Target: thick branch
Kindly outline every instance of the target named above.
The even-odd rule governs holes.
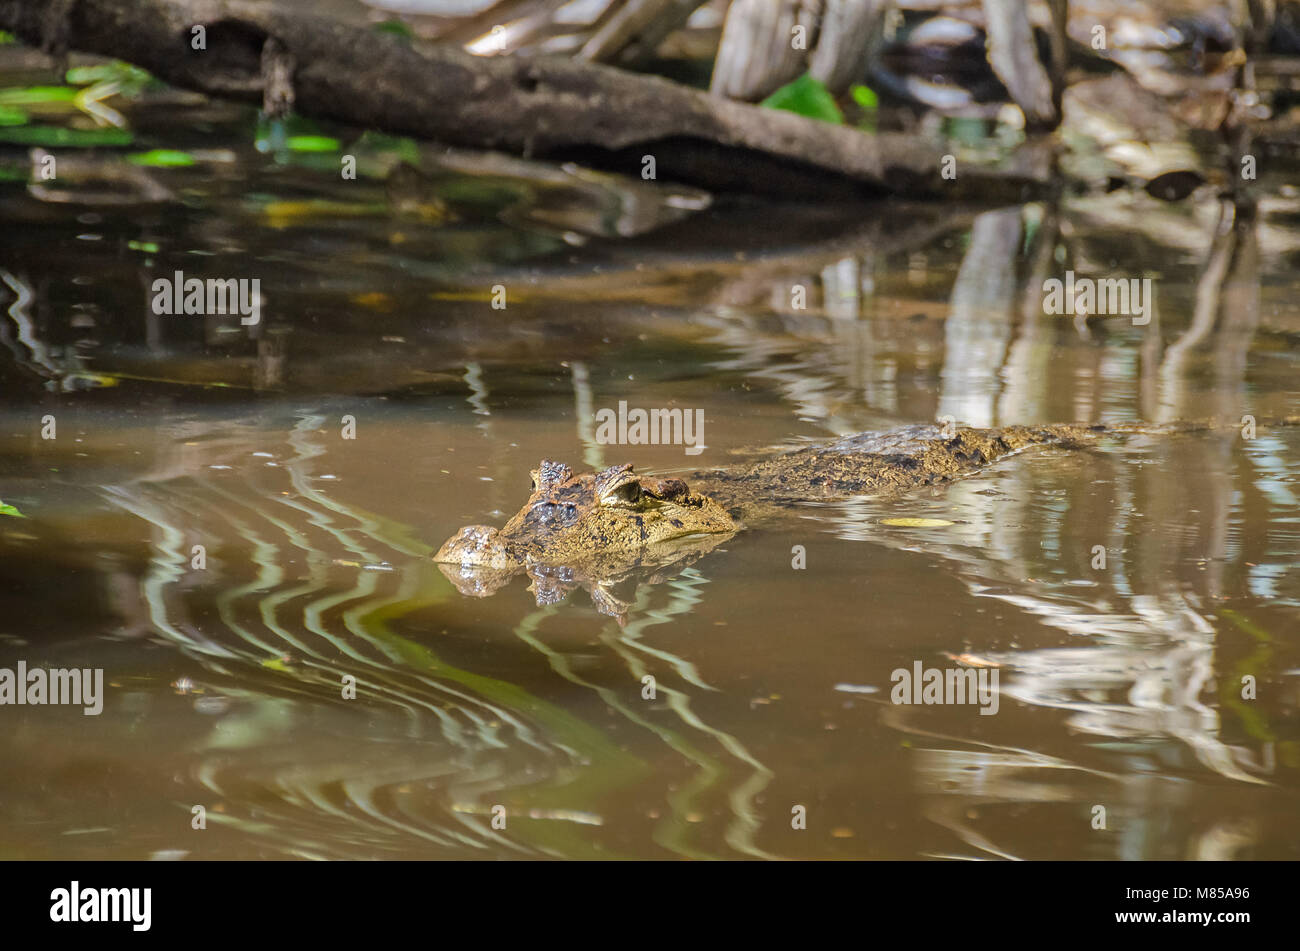
[[[954,181],[939,175],[940,156],[933,147],[906,136],[878,136],[716,98],[665,80],[560,58],[476,57],[450,46],[413,45],[386,34],[238,0],[74,0],[60,36],[70,48],[129,60],[172,84],[215,96],[262,102],[262,54],[267,41],[275,39],[293,65],[293,106],[300,114],[462,146],[495,149],[538,157],[563,157],[639,175],[644,155],[654,155],[659,177],[712,188],[811,196],[878,192],[1014,200],[1043,181],[963,169]],[[48,0],[0,0],[0,26],[34,46],[46,40]],[[207,49],[192,49],[193,26],[205,26]]]
[[[1029,126],[1039,128],[1054,126],[1058,118],[1054,102],[1052,81],[1038,59],[1033,30],[1029,18],[1026,0],[982,0],[987,23],[988,59],[993,69],[1024,113]]]

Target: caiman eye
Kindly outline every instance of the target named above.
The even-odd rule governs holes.
[[[535,492],[538,488],[539,470],[532,470],[530,473],[530,491]]]
[[[633,479],[620,484],[606,493],[601,500],[602,504],[620,504],[629,505],[634,504],[640,500],[642,492],[641,484]]]

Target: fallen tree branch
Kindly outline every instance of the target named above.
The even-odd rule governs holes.
[[[578,59],[590,62],[636,62],[649,58],[668,35],[685,24],[692,15],[706,0],[631,0],[613,14],[584,45],[577,55]]]
[[[983,0],[987,38],[987,54],[990,65],[1025,115],[1027,123],[1031,128],[1048,128],[1056,124],[1058,118],[1053,99],[1052,81],[1038,58],[1033,28],[1030,22],[1026,0]]]
[[[1046,174],[1002,174],[968,166],[952,181],[939,174],[943,158],[932,144],[904,135],[877,135],[720,99],[666,80],[560,58],[476,57],[451,46],[414,44],[388,34],[238,0],[72,0],[58,37],[68,48],[128,60],[173,85],[215,96],[259,103],[264,99],[263,53],[269,40],[277,44],[281,61],[294,63],[291,81],[295,110],[302,115],[467,147],[494,149],[541,158],[564,158],[640,176],[645,155],[654,156],[658,177],[709,188],[809,197],[890,193],[1015,201],[1046,187]],[[0,0],[0,26],[35,47],[47,41],[49,0]],[[202,25],[207,48],[193,49],[194,27]]]

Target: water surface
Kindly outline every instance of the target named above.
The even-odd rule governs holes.
[[[1300,507],[1296,465],[1300,431],[1264,422],[1300,411],[1297,199],[1273,181],[1253,216],[1208,197],[1172,206],[1132,193],[1006,208],[800,206],[660,195],[616,179],[406,146],[373,136],[297,151],[244,110],[153,95],[130,112],[130,145],[68,151],[58,187],[29,188],[25,144],[4,145],[0,291],[0,497],[28,517],[0,519],[0,666],[103,667],[108,686],[102,716],[56,707],[3,707],[0,853],[9,858],[1300,858]],[[1106,440],[1094,450],[1025,453],[944,491],[800,508],[792,519],[747,530],[673,575],[621,584],[622,619],[598,612],[585,592],[539,607],[523,576],[489,599],[462,597],[428,557],[460,525],[503,522],[521,506],[540,458],[668,472],[725,464],[742,453],[945,417],[976,425],[1257,417],[1259,430]],[[1065,272],[1153,278],[1158,302],[1152,322],[1044,316],[1040,284]],[[260,279],[267,303],[256,327],[232,317],[158,316],[149,311],[151,281],[175,273]],[[596,443],[593,412],[619,403],[704,410],[706,450]],[[999,670],[999,708],[891,705],[890,672],[918,663]],[[161,146],[190,150],[194,164],[162,168],[122,158]],[[363,157],[358,181],[339,179],[339,152]],[[921,529],[883,524],[903,517],[950,522]],[[191,829],[193,806],[207,809],[207,829]]]

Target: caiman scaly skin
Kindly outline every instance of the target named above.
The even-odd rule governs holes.
[[[865,433],[846,437],[828,445],[800,449],[743,466],[693,474],[694,478],[727,505],[747,507],[781,506],[807,502],[840,500],[860,496],[883,497],[900,495],[924,486],[939,485],[979,471],[1003,457],[1032,446],[1054,446],[1072,448],[1092,444],[1105,428],[1074,425],[1048,425],[1044,426],[1010,426],[998,429],[955,428],[947,439],[937,426],[912,426],[880,433]]]
[[[691,491],[682,479],[638,477],[629,464],[577,475],[565,464],[545,460],[532,475],[532,494],[519,512],[500,529],[476,524],[464,527],[441,547],[433,558],[463,594],[480,597],[492,594],[521,570],[530,573],[539,606],[560,600],[576,586],[586,587],[602,612],[621,618],[627,609],[612,591],[613,585],[632,571],[644,568],[663,569],[687,563],[735,532],[738,524],[715,500]]]
[[[530,574],[539,605],[559,600],[575,587],[586,587],[604,612],[621,617],[623,606],[613,594],[613,585],[633,571],[678,569],[724,541],[741,528],[782,507],[804,502],[900,494],[924,486],[942,484],[980,470],[1004,456],[1032,446],[1080,446],[1094,441],[1102,427],[1055,425],[985,429],[957,428],[949,438],[936,426],[909,427],[880,434],[860,434],[825,446],[795,450],[749,464],[693,473],[687,480],[638,476],[629,464],[577,475],[565,464],[545,460],[532,474],[532,493],[519,512],[500,529],[482,525],[467,525],[445,542],[434,557],[463,594],[482,597],[493,593],[522,570]]]

